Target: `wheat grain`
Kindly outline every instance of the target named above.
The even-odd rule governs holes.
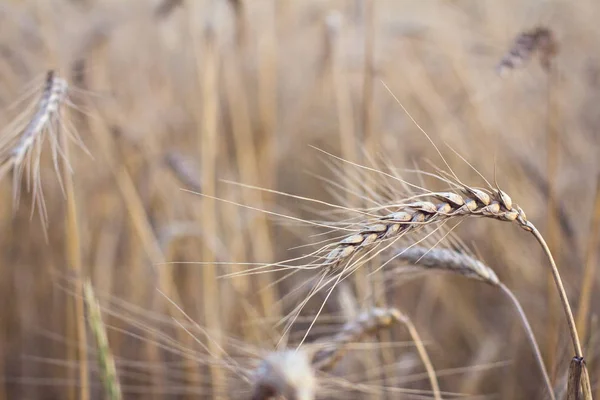
[[[426,226],[454,219],[469,217],[486,217],[504,221],[515,221],[526,229],[527,223],[526,215],[518,205],[513,206],[511,198],[501,190],[494,190],[489,194],[480,189],[465,187],[464,191],[469,197],[452,192],[432,192],[425,196],[440,200],[437,204],[429,201],[413,201],[387,207],[396,208],[394,212],[383,216],[372,218],[362,222],[363,228],[356,233],[348,235],[338,242],[326,256],[326,265],[335,269],[357,252],[380,243],[385,240],[393,240]]]

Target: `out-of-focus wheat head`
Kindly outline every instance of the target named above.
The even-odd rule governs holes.
[[[554,34],[549,28],[543,27],[538,27],[531,30],[520,33],[514,40],[513,45],[500,62],[497,67],[497,72],[502,76],[508,73],[510,70],[522,67],[529,61],[536,52],[539,56],[540,64],[544,70],[549,71],[551,67],[551,62],[558,51],[558,45],[555,39]]]
[[[347,345],[351,342],[358,342],[366,336],[375,334],[377,331],[388,328],[394,324],[405,318],[399,310],[393,308],[389,309],[374,308],[359,315],[356,319],[345,324],[335,335],[321,339],[316,343],[322,348],[315,352],[312,361],[313,366],[319,370],[331,370],[344,354]]]
[[[303,351],[286,350],[271,353],[265,357],[256,370],[253,377],[254,385],[252,400],[266,400],[272,398],[278,398],[282,397],[291,400],[314,400],[316,391],[316,380],[314,370],[307,353]]]
[[[62,108],[70,103],[68,96],[69,85],[65,79],[57,75],[55,71],[51,70],[47,72],[45,81],[38,99],[27,105],[25,110],[20,113],[11,124],[4,128],[0,134],[0,180],[12,169],[13,175],[13,196],[14,208],[18,207],[24,178],[26,190],[32,194],[32,215],[37,207],[43,225],[46,226],[48,219],[43,190],[41,171],[41,159],[45,142],[49,141],[52,159],[57,178],[64,194],[64,187],[60,169],[59,160],[66,162],[69,171],[73,172],[61,147],[60,135],[65,135],[76,143],[87,152],[85,146],[77,133],[62,116]]]

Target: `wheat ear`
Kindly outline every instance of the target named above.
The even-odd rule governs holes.
[[[28,190],[33,190],[33,198],[44,224],[47,222],[47,214],[44,203],[39,174],[39,160],[43,143],[46,136],[50,137],[52,144],[52,151],[56,172],[60,181],[60,170],[58,164],[58,155],[61,151],[55,132],[52,132],[52,125],[59,117],[60,105],[65,99],[68,85],[65,80],[57,76],[53,71],[48,71],[39,101],[38,101],[35,112],[23,129],[10,132],[1,140],[0,151],[2,159],[0,176],[12,169],[14,174],[13,185],[13,198],[16,205],[20,198],[20,185],[24,170],[27,171],[27,182]],[[50,135],[45,134],[50,129]]]
[[[88,311],[89,324],[98,349],[97,356],[98,363],[101,371],[103,381],[108,399],[113,400],[121,400],[122,397],[121,390],[116,371],[114,359],[111,352],[106,333],[106,329],[102,319],[100,306],[95,296],[91,283],[87,279],[83,285],[83,292]]]
[[[429,270],[437,270],[460,274],[469,278],[485,282],[494,286],[500,286],[501,283],[493,270],[481,261],[465,253],[450,249],[440,248],[430,248],[418,246],[414,246],[399,250],[394,257],[395,260],[402,261],[412,264],[419,267],[423,267]]]
[[[526,64],[532,57],[536,51],[539,55],[541,66],[548,72],[552,59],[558,51],[558,46],[552,31],[545,27],[537,27],[532,30],[520,33],[515,39],[512,46],[499,63],[497,67],[497,72],[501,75],[506,74],[508,70],[516,69]]]
[[[404,314],[400,313],[400,320],[407,328],[413,342],[414,342],[420,357],[426,369],[435,400],[442,400],[439,384],[435,370],[421,338],[416,328],[410,319]]]
[[[361,340],[365,337],[389,328],[396,323],[400,322],[404,324],[407,328],[415,345],[427,372],[435,399],[440,400],[441,394],[436,374],[430,359],[416,328],[410,319],[397,309],[393,308],[373,308],[358,316],[356,319],[344,325],[338,333],[332,336],[321,339],[315,343],[323,346],[323,348],[315,352],[312,358],[312,365],[316,370],[327,371],[332,369],[342,357],[347,349],[347,345],[352,342],[356,342]]]
[[[455,219],[470,217],[486,217],[504,221],[526,221],[526,217],[523,211],[517,206],[513,207],[511,198],[501,190],[495,190],[490,193],[479,189],[464,187],[464,196],[453,192],[430,192],[416,197],[423,198],[427,197],[438,202],[428,201],[409,201],[387,207],[394,208],[395,212],[381,216],[372,217],[362,223],[362,227],[357,233],[347,236],[335,244],[333,248],[326,256],[326,265],[331,268],[335,268],[339,266],[356,252],[380,243],[385,240],[392,240],[397,239],[404,235],[418,230],[426,226]]]
[[[512,291],[501,282],[493,270],[483,262],[467,254],[452,249],[432,248],[414,246],[408,248],[402,249],[395,255],[394,259],[412,264],[416,266],[423,267],[429,270],[436,270],[445,271],[462,275],[469,278],[478,280],[499,288],[507,295],[515,307],[519,315],[533,350],[537,362],[541,372],[549,395],[552,400],[555,400],[555,394],[538,345],[535,336],[524,311],[520,303]],[[391,273],[395,273],[392,269]]]
[[[287,399],[304,400],[312,400],[315,398],[316,386],[316,380],[313,367],[311,366],[310,358],[306,352],[302,351],[285,350],[271,353],[265,357],[256,370],[253,377],[254,385],[251,400],[265,400],[281,396]]]
[[[51,70],[47,72],[44,86],[36,111],[21,133],[19,131],[19,138],[17,142],[11,150],[10,155],[14,164],[18,164],[23,161],[36,142],[44,132],[44,130],[52,119],[58,115],[60,105],[64,100],[66,96],[68,85],[66,81],[56,75],[54,71]]]
[[[325,266],[329,269],[339,269],[344,262],[350,260],[354,254],[367,248],[378,245],[387,240],[395,241],[404,235],[417,230],[425,226],[460,218],[477,217],[486,217],[501,221],[515,222],[523,229],[533,234],[545,253],[551,265],[551,270],[567,320],[576,357],[583,357],[582,350],[573,315],[558,269],[550,251],[543,237],[534,225],[527,219],[524,211],[517,205],[513,203],[509,195],[499,189],[494,189],[487,191],[462,185],[461,189],[463,195],[452,192],[431,192],[416,197],[421,198],[426,197],[439,200],[437,204],[430,201],[415,201],[390,206],[387,208],[396,208],[395,212],[382,216],[373,217],[365,221],[358,233],[347,236],[333,245],[333,249],[326,256]]]
[[[352,342],[357,342],[367,336],[372,335],[378,331],[388,328],[401,320],[402,315],[397,309],[391,308],[373,308],[359,315],[356,319],[345,324],[338,333],[330,337],[323,338],[315,343],[323,347],[314,353],[312,360],[312,364],[315,369],[325,371],[331,370],[344,355],[348,344]]]
[[[66,156],[65,143],[60,140],[59,130],[66,137],[77,143],[79,147],[89,154],[89,152],[76,132],[62,125],[66,122],[61,120],[61,110],[63,105],[70,104],[67,97],[69,85],[66,80],[57,75],[54,71],[50,70],[46,75],[46,80],[39,99],[35,105],[35,111],[23,128],[18,128],[24,116],[18,117],[14,124],[14,128],[0,138],[0,180],[7,171],[13,170],[13,199],[16,207],[20,198],[20,187],[24,172],[26,176],[27,189],[32,192],[34,205],[38,208],[43,225],[46,226],[48,218],[41,185],[40,162],[42,147],[47,137],[50,142],[51,152],[55,170],[61,189],[65,192],[59,164],[59,158],[63,160],[68,172],[73,172]]]

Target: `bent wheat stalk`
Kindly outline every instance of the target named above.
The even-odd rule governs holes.
[[[434,270],[445,271],[462,275],[469,278],[478,280],[499,288],[506,294],[516,308],[528,337],[537,362],[543,377],[546,388],[551,399],[555,400],[555,394],[538,345],[531,327],[523,309],[519,301],[509,288],[500,281],[494,271],[484,263],[477,259],[468,255],[455,250],[449,249],[429,248],[416,246],[408,248],[401,249],[394,258],[399,261],[403,261],[430,270]],[[391,273],[395,273],[392,269]]]
[[[331,337],[327,337],[319,340],[315,344],[321,344],[325,347],[316,351],[312,358],[312,366],[317,370],[326,371],[332,369],[344,354],[349,343],[359,341],[365,337],[376,333],[381,330],[389,328],[396,323],[400,322],[404,324],[407,328],[411,337],[414,342],[420,357],[426,369],[429,380],[432,387],[434,398],[438,400],[442,399],[439,385],[436,374],[430,359],[416,328],[410,319],[396,308],[373,308],[361,314],[354,320],[344,325],[342,329],[336,334]]]
[[[583,358],[583,353],[573,315],[564,286],[557,267],[549,248],[541,234],[533,224],[525,220],[525,223],[522,227],[533,234],[536,239],[543,249],[551,265],[553,276],[567,319],[572,339],[575,352],[575,356]],[[583,375],[586,375],[585,370]]]
[[[389,328],[396,323],[400,322],[403,316],[397,309],[391,308],[387,309],[379,308],[374,308],[359,315],[356,319],[345,324],[339,332],[332,336],[320,339],[315,344],[320,345],[321,349],[315,352],[312,358],[312,364],[315,369],[325,371],[331,370],[344,355],[349,343],[359,341],[365,337],[374,334],[378,331]]]

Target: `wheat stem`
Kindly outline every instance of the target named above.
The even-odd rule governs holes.
[[[315,369],[324,371],[331,370],[344,355],[348,343],[358,341],[368,335],[372,335],[381,330],[389,327],[398,322],[402,321],[403,315],[400,311],[394,308],[373,308],[361,314],[355,319],[345,324],[335,335],[326,337],[317,342],[324,347],[312,356],[312,364]]]
[[[415,246],[408,248],[402,249],[394,256],[397,260],[406,262],[429,269],[436,269],[459,274],[471,279],[482,281],[499,288],[507,295],[514,305],[517,310],[533,349],[535,357],[542,374],[548,392],[551,399],[555,400],[555,396],[552,385],[534,334],[523,309],[518,300],[511,290],[500,281],[493,270],[485,264],[475,258],[451,249],[439,249],[435,248],[431,249],[425,247]]]
[[[562,280],[558,269],[551,252],[546,242],[541,234],[531,222],[527,222],[527,226],[538,242],[542,247],[551,265],[553,276],[567,320],[576,357],[583,357],[582,349],[574,319],[574,318]]]
[[[511,290],[502,283],[498,284],[502,291],[508,296],[517,310],[523,325],[526,331],[527,336],[534,351],[534,355],[542,373],[546,386],[549,395],[552,400],[555,400],[555,396],[550,378],[544,363],[537,341],[535,340],[535,336],[524,311],[520,303]]]
[[[417,330],[412,322],[408,317],[404,316],[401,321],[407,328],[411,337],[412,341],[414,342],[420,357],[425,367],[435,400],[442,400],[441,393],[438,380],[434,369],[428,354]]]
[[[561,277],[553,257],[547,244],[542,236],[535,226],[528,221],[526,226],[534,236],[542,247],[551,265],[553,275],[555,282],[566,317],[570,332],[576,357],[583,359],[583,353],[574,318]],[[592,400],[592,394],[590,384],[588,368],[583,368],[582,373],[582,378],[584,389],[584,400]]]
[[[583,390],[584,400],[591,400],[592,398],[592,393],[591,384],[589,376],[589,372],[587,368],[587,366],[585,362],[583,362],[581,382],[582,390]]]
[[[59,138],[64,154],[62,166],[62,170],[63,180],[66,192],[67,203],[66,226],[66,247],[67,255],[66,255],[68,266],[78,279],[83,276],[83,270],[81,262],[81,244],[78,219],[78,213],[69,156],[69,144],[67,140],[67,134],[64,129],[60,131]],[[76,296],[74,300],[79,361],[80,399],[85,400],[89,399],[89,384],[87,350],[87,336],[84,312],[85,307],[82,295],[83,288],[80,283],[76,283]]]
[[[579,296],[576,325],[578,327],[582,340],[586,341],[588,329],[588,316],[597,266],[598,252],[598,240],[600,237],[600,177],[598,175],[596,185],[596,193],[594,202],[593,211],[588,238],[583,275],[581,283],[580,296]]]
[[[218,50],[217,32],[213,26],[209,24],[204,28],[202,45],[204,51],[201,65],[199,54],[196,53],[198,66],[203,65],[203,69],[198,71],[198,81],[201,86],[202,110],[202,118],[200,130],[201,178],[203,186],[202,191],[209,195],[216,195],[216,171],[218,164],[218,122],[220,113],[219,92],[218,86],[221,62]],[[214,265],[207,265],[201,272],[203,313],[207,328],[213,332],[215,340],[208,343],[210,352],[218,358],[222,356],[218,348],[221,342],[221,323],[218,312],[214,306],[214,301],[220,302],[216,268]],[[211,232],[218,232],[218,223],[215,201],[205,196],[202,200],[201,209],[201,216],[204,229]],[[226,386],[226,377],[217,365],[212,365],[208,368],[215,399],[223,399],[227,397],[216,393],[217,388]],[[214,262],[216,257],[211,247],[207,245],[201,249],[205,261]]]
[[[107,337],[105,326],[102,319],[100,306],[96,298],[90,281],[86,280],[83,284],[83,293],[88,310],[89,316],[89,322],[98,350],[97,357],[103,380],[105,387],[107,398],[111,400],[120,400],[122,397],[121,390],[116,371],[115,362],[111,352]]]

